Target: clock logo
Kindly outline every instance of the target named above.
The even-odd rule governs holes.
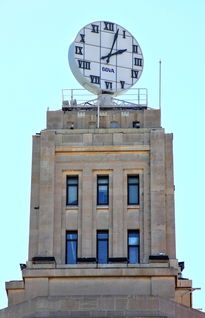
[[[104,94],[111,94],[115,96],[123,93],[134,85],[139,79],[142,73],[144,63],[141,48],[136,40],[129,31],[117,24],[105,21],[98,21],[89,24],[82,28],[78,33],[74,41],[70,46],[68,55],[69,63],[72,72],[75,77],[84,88],[97,95]]]

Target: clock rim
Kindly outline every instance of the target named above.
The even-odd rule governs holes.
[[[88,82],[87,78],[83,75],[78,66],[76,62],[77,60],[75,56],[75,49],[76,39],[82,30],[91,25],[92,24],[99,23],[101,27],[101,22],[108,22],[108,21],[104,21],[100,20],[102,21],[96,21],[89,23],[80,29],[75,37],[73,42],[70,44],[68,52],[68,60],[70,68],[74,76],[79,83],[87,90],[92,93],[96,95],[107,94],[114,96],[122,95],[128,91],[130,89],[138,82],[142,74],[144,67],[144,58],[141,47],[136,39],[132,34],[131,32],[117,23],[111,22],[109,21],[110,23],[114,23],[116,26],[121,28],[128,32],[137,43],[140,49],[141,54],[143,62],[142,69],[141,67],[139,78],[132,84],[127,88],[113,91],[113,92],[108,90],[104,90],[100,87],[99,87],[92,83]],[[101,32],[101,28],[100,31],[98,32]]]

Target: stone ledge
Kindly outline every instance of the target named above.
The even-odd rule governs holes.
[[[22,280],[18,280],[20,281],[12,281],[6,282],[6,289],[24,289],[24,281]]]
[[[150,150],[150,146],[148,145],[125,145],[127,144],[121,145],[122,144],[118,145],[104,145],[80,146],[56,146],[55,151],[57,153],[62,153],[85,152],[103,152],[108,151],[113,153],[116,152],[130,152],[139,151],[143,152],[144,151],[146,152]]]
[[[69,266],[69,268],[41,268],[34,265],[30,268],[23,270],[23,277],[70,277],[68,278],[75,277],[98,277],[103,279],[103,277],[127,277],[136,276],[134,277],[143,276],[153,276],[157,277],[168,276],[177,276],[178,272],[178,269],[174,268],[165,267],[160,264],[162,266],[150,267],[128,267],[129,265],[125,267],[125,264],[118,266],[118,264],[106,264],[106,266],[101,265],[96,267],[96,264],[80,264],[76,265],[73,265],[73,267]]]

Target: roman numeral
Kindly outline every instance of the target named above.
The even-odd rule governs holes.
[[[131,70],[131,77],[134,78],[138,78],[138,75],[139,71],[135,70]]]
[[[80,40],[81,43],[85,43],[85,34],[80,34],[81,39]]]
[[[78,60],[78,62],[79,68],[83,69],[87,69],[90,70],[90,62],[83,60]]]
[[[125,34],[126,32],[127,31],[123,30],[123,38],[126,38]]]
[[[142,66],[142,59],[140,58],[134,58],[134,65],[138,66]]]
[[[138,53],[138,45],[133,45],[133,53]]]
[[[82,53],[83,47],[75,46],[75,54],[83,55],[83,51]]]
[[[113,31],[114,31],[114,23],[106,22],[104,22],[104,30]]]
[[[99,76],[91,75],[90,74],[91,83],[98,84],[100,84],[100,77]]]
[[[120,81],[121,89],[124,89],[125,81]]]
[[[91,24],[92,28],[91,32],[95,33],[99,33],[99,25]]]
[[[112,82],[109,82],[105,81],[106,90],[107,89],[111,89],[112,91]]]

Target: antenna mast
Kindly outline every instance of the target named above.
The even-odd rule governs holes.
[[[162,63],[160,59],[159,64],[159,108],[161,111],[161,63]]]

